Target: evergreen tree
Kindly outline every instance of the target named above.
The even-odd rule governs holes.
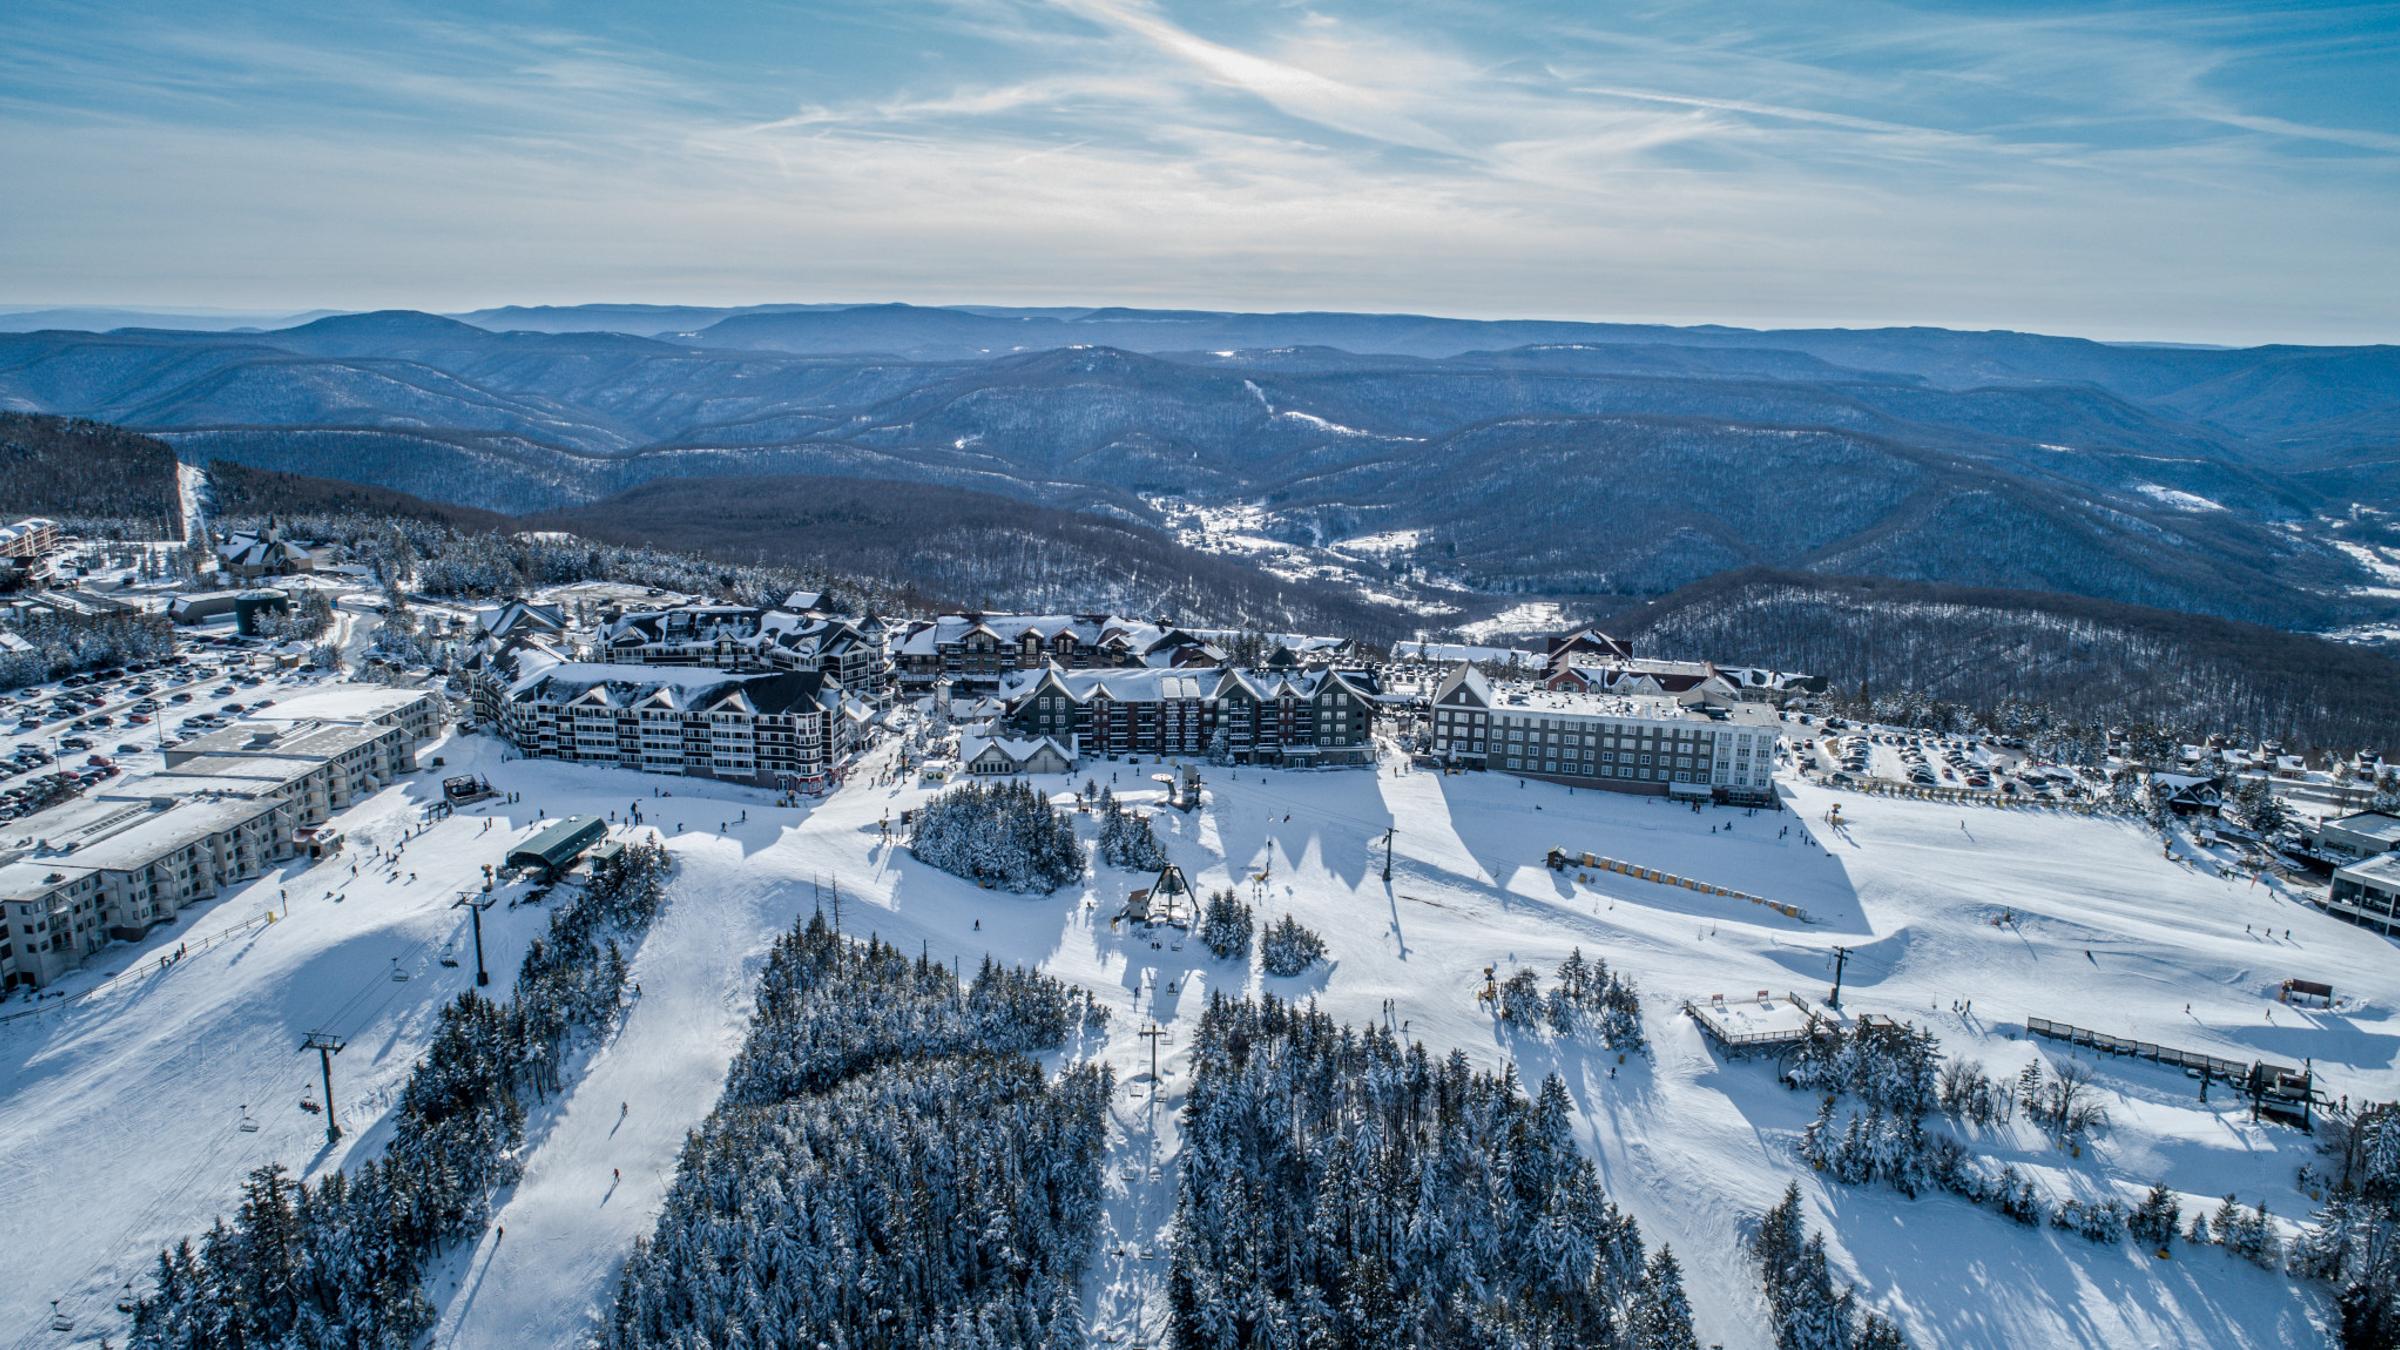
[[[1200,940],[1218,959],[1247,958],[1252,944],[1255,925],[1254,912],[1230,889],[1222,889],[1208,897],[1199,931]]]
[[[778,942],[770,955],[748,1037],[730,1069],[719,1105],[689,1139],[655,1230],[626,1260],[598,1342],[605,1347],[736,1345],[1032,1347],[1081,1345],[1075,1292],[1102,1215],[1099,1163],[1106,1146],[1110,1075],[1103,1066],[1071,1066],[1049,1082],[1027,1052],[1059,1047],[1074,1028],[1105,1020],[1098,1004],[1046,975],[987,961],[963,991],[949,969],[878,942],[842,939],[817,914]]]
[[[2180,1216],[2179,1205],[2173,1193],[2161,1183],[2153,1186],[2127,1221],[2128,1230],[2136,1240],[2149,1247],[2162,1249],[2170,1245],[2176,1234]]]
[[[1267,974],[1281,977],[1298,976],[1324,957],[1326,949],[1323,939],[1287,914],[1266,930],[1261,941],[1262,966]]]
[[[1662,1244],[1645,1269],[1643,1282],[1635,1297],[1629,1328],[1632,1350],[1699,1350],[1699,1344],[1691,1326],[1691,1309],[1684,1289],[1680,1267],[1668,1246]]]
[[[1211,997],[1196,1044],[1169,1273],[1170,1329],[1179,1347],[1306,1346],[1624,1346],[1638,1324],[1648,1346],[1691,1346],[1688,1309],[1674,1264],[1646,1261],[1638,1228],[1609,1202],[1574,1138],[1572,1105],[1555,1075],[1528,1102],[1510,1072],[1478,1074],[1459,1052],[1438,1063],[1382,1026],[1340,1028],[1314,1007]]]

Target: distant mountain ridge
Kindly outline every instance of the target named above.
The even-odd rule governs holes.
[[[1421,608],[1430,623],[1529,594],[1603,606],[1749,565],[1967,584],[2036,586],[2309,630],[2358,629],[2400,617],[2400,347],[2188,349],[1943,329],[1756,330],[1325,313],[885,305],[505,308],[454,318],[402,310],[334,315],[270,332],[0,333],[0,406],[104,418],[161,436],[187,457],[342,478],[508,514],[583,507],[666,479],[806,475],[939,485],[1122,521],[1165,524],[1153,501],[1251,513],[1247,535],[1193,533],[1194,547],[1311,554],[1324,567],[1277,564],[1295,576],[1342,574]],[[1410,543],[1351,557],[1340,541],[1387,534]]]

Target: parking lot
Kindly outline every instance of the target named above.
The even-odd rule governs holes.
[[[1827,779],[1840,774],[1918,788],[1988,793],[2033,802],[2066,803],[2090,799],[2092,788],[2071,768],[2038,763],[2020,739],[1973,735],[1942,735],[1910,729],[1866,724],[1840,718],[1809,719],[1804,723],[1788,718],[1786,732],[1801,763]]]
[[[174,658],[100,670],[40,685],[0,692],[0,822],[17,819],[129,770],[156,766],[143,758],[222,725],[245,712],[272,705],[280,693],[316,682],[318,672],[279,670],[251,652],[201,641],[187,644]]]

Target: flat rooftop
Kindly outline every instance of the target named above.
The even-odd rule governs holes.
[[[1493,713],[1528,712],[1715,725],[1769,726],[1775,722],[1774,710],[1760,704],[1745,703],[1706,709],[1687,706],[1666,695],[1618,695],[1523,685],[1506,685],[1493,689],[1492,708]]]
[[[371,721],[391,715],[433,696],[423,689],[400,689],[383,686],[344,684],[312,690],[278,699],[274,705],[245,715],[248,720],[285,723],[310,719]]]
[[[320,760],[336,757],[363,744],[373,743],[392,733],[390,728],[366,722],[308,720],[287,723],[246,721],[229,728],[190,739],[170,752],[171,767],[188,770],[190,764],[201,758],[288,758]]]
[[[109,800],[128,800],[164,795],[177,796],[214,791],[254,794],[274,791],[324,766],[323,758],[263,754],[259,755],[203,755],[181,761],[162,772],[139,776],[100,790],[96,795]]]
[[[27,859],[0,864],[0,901],[15,900],[28,900],[45,893],[57,886],[89,874],[96,869],[71,863],[62,858]]]
[[[277,809],[276,804],[239,797],[221,796],[204,798],[184,797],[135,800],[86,798],[25,817],[11,824],[11,843],[21,840],[63,851],[20,859],[29,865],[64,864],[95,869],[134,868],[231,827]]]
[[[2383,887],[2400,887],[2400,853],[2384,853],[2361,862],[2338,869],[2334,876],[2360,882],[2371,882]]]
[[[2354,835],[2375,840],[2386,848],[2400,846],[2400,818],[2377,812],[2362,812],[2324,822],[2326,827],[2337,828]]]

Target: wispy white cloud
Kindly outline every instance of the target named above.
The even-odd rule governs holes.
[[[569,23],[378,17],[272,26],[195,12],[102,29],[63,11],[0,16],[0,173],[35,210],[0,213],[0,299],[134,302],[467,305],[491,300],[877,298],[1311,305],[1763,322],[1933,321],[2166,337],[2390,337],[2400,320],[2395,249],[2381,223],[2400,202],[2400,132],[2247,81],[2260,53],[2307,45],[2238,16],[2067,14],[2037,22],[1960,22],[1866,1],[1839,22],[1771,7],[1700,16],[1643,11],[1515,34],[1478,7],[1415,10],[1416,22],[1331,8],[1171,8],[1168,0],[957,0],[929,8],[868,7],[697,40]]]

